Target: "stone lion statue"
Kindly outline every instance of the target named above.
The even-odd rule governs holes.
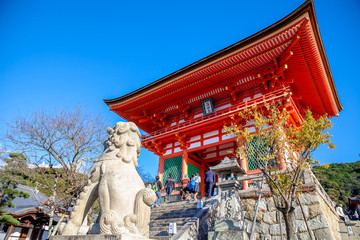
[[[149,226],[151,210],[151,205],[155,202],[156,198],[154,191],[150,188],[146,188],[136,169],[141,146],[140,137],[140,133],[136,125],[131,122],[118,122],[114,128],[108,128],[109,138],[105,143],[105,147],[104,151],[94,163],[88,176],[88,181],[75,205],[68,221],[61,235],[77,235],[85,217],[95,200],[99,198],[100,208],[100,214],[94,228],[91,233],[98,234],[114,234],[130,236],[135,239],[147,238],[149,235]]]

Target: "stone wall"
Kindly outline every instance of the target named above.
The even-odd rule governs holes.
[[[315,239],[334,239],[339,240],[341,239],[339,231],[338,218],[332,204],[322,190],[324,190],[315,183],[311,186],[307,186],[307,191],[303,192],[299,198],[309,226]],[[258,214],[256,220],[255,234],[255,239],[259,239],[280,240],[281,233],[285,237],[286,233],[285,226],[281,213],[276,210],[272,197],[269,194],[262,198],[259,207]],[[245,228],[246,232],[250,233],[253,219],[254,219],[255,208],[258,194],[254,191],[250,191],[246,192],[240,191],[240,195],[244,211],[246,211],[245,216]],[[295,214],[295,229],[298,239],[310,239],[309,233],[308,233],[300,206],[296,203]],[[279,222],[281,218],[281,225]]]

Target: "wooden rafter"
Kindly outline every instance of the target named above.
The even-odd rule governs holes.
[[[284,79],[283,72],[288,69],[288,65],[287,63],[289,60],[294,54],[292,50],[295,45],[297,44],[300,39],[300,35],[305,26],[309,20],[307,17],[301,24],[301,25],[297,33],[290,41],[290,43],[286,50],[277,58],[279,59],[274,58],[272,66],[268,67],[264,70],[258,73],[257,77],[263,85],[265,90],[266,91],[273,90],[279,82],[279,81],[283,82],[285,82],[280,80]]]

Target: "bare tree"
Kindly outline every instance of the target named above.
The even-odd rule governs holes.
[[[25,154],[30,166],[37,167],[41,176],[41,171],[53,174],[53,178],[43,181],[43,187],[47,188],[53,192],[62,204],[69,205],[81,190],[86,180],[85,172],[88,164],[85,160],[93,160],[100,154],[103,148],[103,142],[106,138],[106,128],[108,124],[104,121],[100,115],[88,114],[83,108],[79,108],[61,110],[53,113],[40,111],[28,116],[18,117],[8,124],[8,130],[5,137],[7,148]],[[59,185],[63,186],[59,192]],[[58,202],[53,199],[53,203]]]

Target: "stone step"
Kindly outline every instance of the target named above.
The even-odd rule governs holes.
[[[177,201],[179,202],[175,202],[163,203],[161,204],[160,207],[155,208],[155,209],[160,208],[160,209],[164,207],[170,208],[171,207],[187,206],[190,205],[196,205],[196,202],[194,201]]]
[[[190,217],[186,218],[173,218],[161,220],[153,221],[149,223],[150,227],[165,226],[169,226],[169,223],[177,223],[177,225],[185,223],[191,219]]]
[[[151,214],[155,216],[156,215],[166,214],[178,212],[182,211],[186,212],[190,212],[197,211],[197,208],[193,207],[188,208],[186,207],[181,207],[177,209],[171,209],[157,210],[151,211]]]
[[[168,230],[168,226],[166,227],[160,227],[154,228],[154,231],[151,231],[150,236],[150,238],[157,239],[159,239],[159,237],[167,237],[165,236],[169,237]],[[177,225],[177,231],[179,231],[184,225],[184,224],[182,225]]]
[[[341,239],[344,240],[356,240],[360,239],[360,222],[358,221],[352,221],[345,223],[342,219],[341,221],[340,219],[339,224]],[[350,235],[347,228],[349,226],[351,227],[354,234]]]
[[[192,201],[176,201],[178,202],[163,203],[158,207],[151,209],[150,230],[150,238],[162,240],[163,239],[169,239],[170,237],[168,233],[169,223],[176,223],[178,232],[200,209],[196,209],[196,202]]]
[[[192,201],[181,201],[177,202],[163,203],[159,207],[153,208],[156,209],[161,209],[165,207],[168,208],[178,208],[180,206],[187,206],[191,205],[192,206],[196,206],[196,202]]]
[[[158,240],[169,240],[170,238],[170,236],[156,236],[155,239]],[[155,238],[153,237],[149,237],[153,239]]]
[[[175,217],[185,217],[192,216],[199,210],[197,209],[188,209],[186,210],[180,211],[162,212],[152,213],[151,216],[151,220],[156,219],[161,219]]]
[[[155,226],[151,228],[155,231],[151,231],[150,235],[153,236],[159,235],[163,235],[164,233],[168,234],[169,225],[167,224],[168,225],[160,226]],[[187,223],[182,223],[184,224],[177,224],[176,229],[177,227],[177,231],[178,231]]]

